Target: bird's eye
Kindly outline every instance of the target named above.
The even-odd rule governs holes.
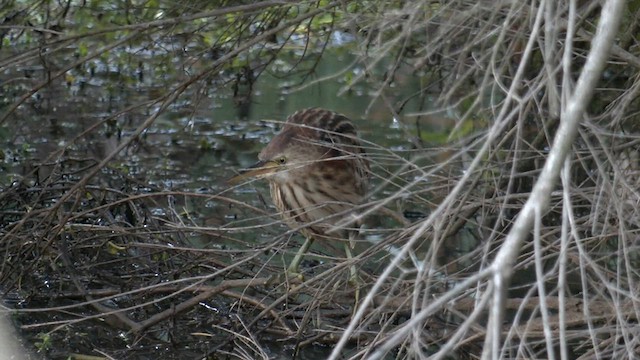
[[[286,159],[283,155],[283,157],[281,157],[277,160],[279,164],[284,164],[286,163]]]

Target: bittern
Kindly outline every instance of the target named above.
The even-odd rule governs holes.
[[[259,161],[241,174],[231,179],[230,183],[236,183],[250,177],[268,179],[272,200],[289,227],[298,230],[307,238],[287,269],[288,274],[298,276],[299,264],[315,239],[324,240],[342,238],[347,258],[352,258],[351,245],[356,232],[356,221],[351,221],[353,208],[363,201],[368,186],[369,164],[353,123],[345,116],[328,110],[317,108],[312,108],[299,111],[288,117],[282,129],[259,154]],[[355,266],[351,266],[351,281],[358,281]]]

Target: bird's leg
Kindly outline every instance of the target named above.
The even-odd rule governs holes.
[[[357,307],[359,302],[360,288],[361,283],[359,278],[355,264],[351,264],[349,270],[350,268],[349,284],[356,287],[355,297],[354,312]],[[344,247],[346,256],[348,261],[351,262],[353,259],[353,255],[351,250],[353,245],[355,244],[354,238],[355,236],[355,232],[349,232],[349,241],[344,243]]]
[[[352,264],[351,266],[350,264],[350,273],[349,282],[353,285],[357,285],[359,281],[356,267]],[[348,261],[352,261],[353,257],[351,249],[350,242],[345,242],[344,245],[345,253]]]
[[[299,278],[302,276],[299,272],[299,266],[302,260],[307,252],[311,246],[314,240],[312,236],[308,236],[310,237],[306,237],[306,240],[296,254],[294,258],[290,264],[287,270],[287,274],[291,277]]]

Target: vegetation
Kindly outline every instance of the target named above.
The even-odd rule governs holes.
[[[35,350],[51,358],[98,356],[106,358],[273,358],[277,356],[357,359],[632,358],[640,352],[639,301],[640,222],[638,101],[640,60],[637,56],[640,2],[636,1],[344,1],[92,1],[4,0],[0,9],[0,167],[0,283],[6,306]],[[325,243],[304,263],[305,281],[284,278],[283,271],[299,243],[262,199],[263,185],[197,187],[177,160],[195,167],[204,162],[219,173],[208,182],[219,184],[241,166],[244,154],[254,158],[261,141],[272,134],[277,124],[227,121],[250,118],[254,107],[318,83],[332,83],[337,94],[367,93],[367,104],[360,115],[367,119],[382,112],[407,137],[401,148],[391,147],[381,141],[366,141],[374,184],[360,215],[368,221],[350,263]],[[340,70],[320,77],[320,63],[333,56],[343,59]],[[361,270],[360,299],[347,279],[353,262]],[[264,78],[276,79],[282,88],[274,94],[257,91]],[[413,93],[405,92],[409,80],[420,84]],[[234,105],[234,114],[221,109],[224,102]],[[426,124],[442,125],[440,131],[425,130]],[[176,172],[175,183],[166,181],[168,172]]]

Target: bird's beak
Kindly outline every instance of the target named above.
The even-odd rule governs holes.
[[[248,179],[253,177],[260,178],[273,173],[277,169],[278,165],[275,161],[260,161],[246,169],[243,169],[239,175],[233,177],[226,182],[231,185],[235,185],[240,183]]]

